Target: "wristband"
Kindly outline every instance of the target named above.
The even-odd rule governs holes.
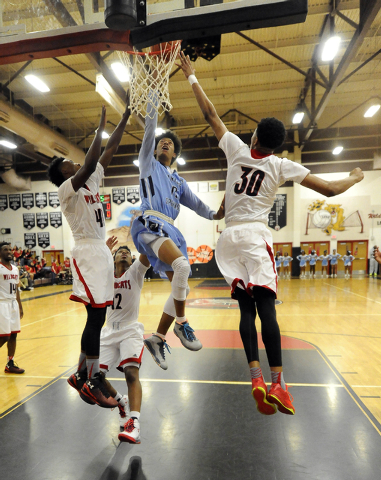
[[[192,85],[195,83],[198,83],[198,81],[195,75],[191,74],[193,75],[190,75],[188,78],[188,80],[191,86]]]

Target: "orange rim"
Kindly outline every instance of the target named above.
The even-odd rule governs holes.
[[[161,50],[150,52],[142,52],[130,51],[126,51],[127,54],[142,56],[151,56],[163,54],[166,54],[170,52],[175,49],[178,45],[178,44],[182,42],[182,40],[177,40],[179,41],[175,41],[174,45],[165,49],[166,50]],[[164,43],[169,43],[167,42],[161,42]]]

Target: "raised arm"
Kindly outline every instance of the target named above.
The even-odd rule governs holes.
[[[181,68],[185,76],[190,81],[195,96],[206,121],[209,123],[216,137],[219,141],[228,130],[218,115],[214,106],[205,93],[195,77],[195,71],[191,64],[190,58],[180,51],[180,64],[175,64]]]
[[[330,197],[341,194],[357,183],[363,180],[364,175],[361,169],[357,167],[350,173],[348,177],[339,180],[331,181],[324,180],[312,174],[308,174],[305,178],[301,183],[301,185],[315,191],[328,197]]]
[[[118,148],[124,132],[125,127],[130,116],[129,103],[129,95],[127,95],[127,102],[126,109],[119,123],[110,137],[102,154],[100,158],[99,163],[103,166],[104,170],[108,167],[114,156]]]
[[[155,141],[155,133],[157,126],[157,112],[153,105],[157,104],[159,100],[157,96],[151,91],[149,95],[150,101],[151,102],[147,107],[147,115],[145,119],[145,130],[143,139],[138,158],[139,160],[139,169],[141,177],[146,177],[150,175],[151,171],[152,163],[154,159]]]
[[[183,191],[180,198],[180,203],[185,206],[196,212],[200,216],[207,219],[212,220],[217,220],[223,218],[222,214],[225,211],[221,210],[222,203],[218,212],[218,213],[211,209],[200,199],[191,191],[187,183],[184,181]]]
[[[95,170],[101,154],[102,133],[104,130],[106,122],[106,109],[103,104],[102,111],[99,126],[97,130],[96,129],[96,134],[90,147],[85,157],[84,165],[79,169],[71,179],[72,184],[74,191],[77,191],[84,186],[86,182]]]

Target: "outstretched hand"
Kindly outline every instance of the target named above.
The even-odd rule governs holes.
[[[219,209],[215,215],[214,213],[213,219],[216,220],[220,220],[224,218],[225,216],[225,194],[224,197],[222,201]]]
[[[356,179],[356,183],[357,183],[363,180],[364,176],[364,174],[362,170],[358,167],[356,168],[350,172],[350,176],[354,176]]]
[[[181,63],[176,63],[177,66],[181,68],[187,80],[190,75],[194,75],[195,74],[195,70],[192,66],[189,55],[187,56],[186,57],[183,51],[181,51],[179,57]]]
[[[114,249],[118,242],[118,240],[116,236],[111,236],[106,240],[106,244],[112,253]]]

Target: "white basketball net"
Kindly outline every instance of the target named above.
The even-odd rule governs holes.
[[[160,44],[160,52],[155,54],[149,53],[136,53],[132,54],[127,52],[118,52],[120,59],[130,72],[130,107],[131,113],[145,117],[153,118],[156,113],[161,114],[172,109],[169,94],[169,75],[181,48],[181,41]],[[159,97],[160,101],[156,104],[150,99]],[[148,109],[149,106],[153,107]]]

